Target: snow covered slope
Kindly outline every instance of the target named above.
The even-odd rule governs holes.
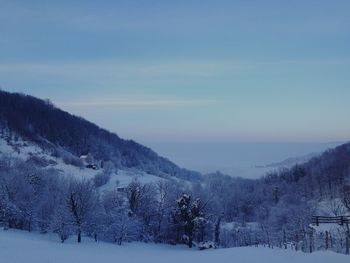
[[[85,166],[80,167],[65,163],[63,159],[59,157],[55,157],[51,154],[32,142],[26,141],[19,138],[15,141],[8,142],[6,139],[0,136],[0,157],[5,156],[22,160],[22,161],[26,161],[34,156],[38,159],[45,160],[45,167],[42,169],[54,169],[65,176],[72,176],[78,178],[93,179],[97,174],[102,172],[104,169],[99,169],[95,170],[84,167]],[[124,168],[113,172],[109,181],[107,184],[101,187],[102,191],[115,188],[113,187],[125,187],[134,180],[136,180],[143,184],[150,183],[155,183],[165,179],[134,168]],[[174,177],[173,180],[181,180]]]
[[[338,254],[331,252],[318,252],[310,254],[288,250],[249,247],[200,251],[182,246],[159,245],[139,243],[133,243],[120,246],[103,242],[95,243],[86,239],[84,243],[78,244],[72,241],[62,244],[57,241],[57,237],[52,235],[43,235],[19,231],[10,230],[6,231],[0,230],[0,263],[7,263],[75,263],[79,262],[86,263],[104,262],[139,263],[156,263],[165,262],[169,263],[188,262],[212,263],[213,262],[262,263],[266,262],[271,263],[279,262],[290,263],[294,262],[303,263],[327,263],[332,262],[341,263],[349,262],[349,256]]]

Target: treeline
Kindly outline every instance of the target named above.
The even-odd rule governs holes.
[[[78,156],[90,153],[95,159],[103,161],[112,161],[114,165],[120,168],[125,167],[133,167],[152,174],[160,176],[165,176],[169,175],[188,180],[201,180],[200,173],[180,168],[165,158],[159,156],[152,150],[131,140],[123,140],[115,134],[111,133],[84,119],[70,114],[55,107],[51,102],[38,99],[31,96],[15,93],[11,93],[0,90],[0,128],[3,133],[8,132],[21,137],[30,141],[34,141],[44,147],[52,150],[56,150],[58,146],[63,148],[76,156]]]
[[[206,199],[201,199],[199,193],[174,181],[160,181],[155,184],[144,184],[134,181],[125,188],[115,188],[102,192],[96,187],[95,180],[78,179],[71,175],[66,177],[54,169],[37,168],[30,160],[26,161],[3,157],[0,161],[0,224],[5,228],[13,228],[31,231],[35,230],[44,233],[55,232],[63,243],[71,235],[77,235],[77,241],[81,242],[83,236],[88,236],[95,239],[118,243],[133,241],[158,242],[175,244],[184,243],[191,247],[193,244],[205,246],[204,241],[212,240],[213,232],[212,222],[215,218],[210,212],[210,206]]]

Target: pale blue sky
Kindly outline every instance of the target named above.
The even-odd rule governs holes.
[[[22,92],[43,98],[50,98],[57,106],[84,117],[116,132],[123,137],[145,142],[317,142],[349,140],[350,131],[350,1],[333,0],[297,1],[190,1],[32,1],[0,0],[0,86],[5,90]]]

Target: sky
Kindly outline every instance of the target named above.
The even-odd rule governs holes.
[[[122,1],[34,1],[0,0],[0,88],[13,92],[21,92],[42,98],[49,98],[58,107],[97,123],[125,138],[129,138],[145,143],[207,142],[214,143],[249,142],[317,142],[346,141],[350,137],[350,1],[343,0],[261,1],[247,0],[225,1],[189,0],[165,1]]]

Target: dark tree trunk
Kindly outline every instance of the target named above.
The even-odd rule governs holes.
[[[77,241],[79,243],[81,243],[81,230],[78,230]]]
[[[222,216],[220,216],[217,220],[215,226],[215,240],[214,240],[216,245],[219,246],[220,244],[220,226],[222,218]]]
[[[189,237],[188,245],[190,249],[191,247],[192,249],[193,242],[193,238],[191,234]]]

